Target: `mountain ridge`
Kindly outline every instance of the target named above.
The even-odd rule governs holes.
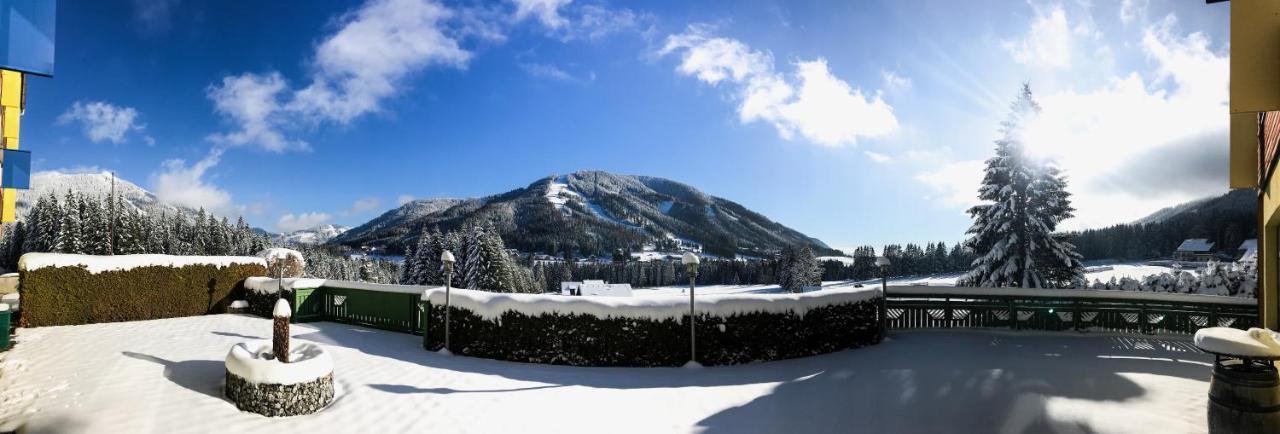
[[[470,224],[493,224],[510,247],[523,251],[562,254],[567,250],[580,255],[602,255],[617,249],[694,250],[724,257],[759,257],[772,254],[787,244],[808,245],[821,252],[835,251],[824,243],[774,221],[735,202],[707,194],[686,184],[660,177],[624,175],[601,171],[579,171],[568,174],[548,176],[507,192],[479,198],[414,201],[389,211],[333,239],[330,243],[356,247],[379,247],[394,251],[403,250],[425,228],[455,229]]]

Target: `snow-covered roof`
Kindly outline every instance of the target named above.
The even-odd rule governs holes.
[[[1208,239],[1200,238],[1195,239],[1185,239],[1176,250],[1180,252],[1204,252],[1206,253],[1212,251],[1213,243],[1208,241]]]
[[[1250,239],[1243,241],[1237,249],[1238,251],[1242,251],[1249,252],[1257,250],[1257,239]]]
[[[155,266],[181,267],[191,265],[210,265],[222,267],[238,264],[256,264],[266,266],[263,258],[243,256],[187,256],[151,254],[103,256],[53,253],[26,253],[19,259],[18,270],[30,271],[48,267],[64,267],[83,266],[91,273],[110,271],[126,270],[140,267]]]

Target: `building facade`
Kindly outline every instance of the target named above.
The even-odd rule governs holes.
[[[1261,324],[1273,330],[1280,328],[1280,222],[1280,180],[1274,176],[1280,142],[1280,0],[1232,0],[1230,4],[1230,129],[1229,184],[1231,188],[1252,188],[1258,193],[1258,229],[1257,257],[1259,288],[1259,315]]]

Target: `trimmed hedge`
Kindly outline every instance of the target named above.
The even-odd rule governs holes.
[[[627,366],[632,367],[681,366],[689,360],[689,325],[678,320],[653,320],[629,318],[601,318],[584,314],[547,314],[534,316],[508,311],[497,321],[487,321],[469,310],[453,306],[451,310],[451,344],[453,353],[467,356],[524,362],[584,366]],[[880,297],[867,300],[813,308],[804,314],[752,313],[724,317],[700,314],[697,320],[697,361],[704,365],[727,365],[810,356],[870,345],[880,342],[877,313]],[[427,316],[424,345],[429,350],[439,350],[443,345],[443,308],[424,301]]]
[[[248,276],[265,276],[266,268],[259,264],[232,264],[220,267],[215,265],[147,266],[125,270],[103,271],[93,274],[84,266],[45,267],[21,271],[22,326],[31,327],[145,320],[200,315],[211,313],[225,313],[231,301],[242,298],[244,294],[243,282]]]

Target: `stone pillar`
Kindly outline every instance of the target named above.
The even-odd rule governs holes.
[[[273,313],[273,334],[272,351],[277,360],[283,363],[289,363],[289,343],[290,337],[289,326],[291,314],[291,310],[286,300],[282,298],[277,300]]]

